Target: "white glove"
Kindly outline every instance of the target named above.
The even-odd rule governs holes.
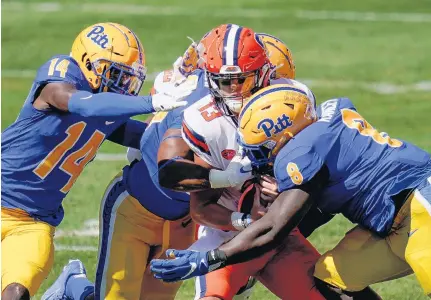
[[[169,111],[174,109],[180,107],[187,105],[187,101],[183,100],[192,93],[196,89],[197,85],[196,80],[186,80],[179,85],[171,86],[166,88],[152,96],[152,103],[153,107],[156,112],[163,111]]]
[[[134,162],[132,161],[136,160],[140,161],[142,159],[142,155],[140,150],[133,148],[128,147],[127,150],[127,154],[126,156],[129,163]]]
[[[209,174],[209,180],[212,188],[219,188],[234,187],[238,186],[241,187],[244,183],[246,181],[253,178],[252,171],[251,161],[246,157],[242,158],[242,155],[237,154],[231,161],[230,163],[224,171],[212,169]]]
[[[171,82],[173,83],[180,84],[186,80],[187,78],[180,70],[181,66],[182,68],[183,61],[183,57],[178,57],[176,61],[174,62],[173,67],[173,77],[172,75]]]

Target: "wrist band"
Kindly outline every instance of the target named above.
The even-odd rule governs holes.
[[[242,213],[238,212],[233,212],[231,215],[231,222],[233,227],[238,230],[241,231],[245,229],[247,227],[252,223],[251,215],[249,214]]]
[[[207,252],[208,270],[210,272],[222,268],[226,266],[227,258],[226,254],[222,251],[218,249],[217,249],[212,250]]]

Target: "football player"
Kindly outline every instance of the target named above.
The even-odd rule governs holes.
[[[331,99],[320,105],[316,115],[305,92],[290,85],[281,85],[267,88],[254,95],[240,113],[239,130],[242,145],[254,165],[273,164],[280,195],[270,206],[268,213],[226,244],[210,252],[212,258],[207,260],[206,253],[176,252],[178,259],[154,264],[161,276],[171,279],[179,279],[191,269],[184,267],[189,262],[199,262],[191,276],[204,273],[222,266],[239,263],[260,255],[273,248],[291,231],[314,202],[325,212],[340,213],[358,226],[347,233],[340,243],[321,257],[316,264],[314,275],[319,289],[325,294],[335,295],[341,291],[358,291],[371,284],[392,279],[414,272],[425,293],[431,294],[431,194],[431,159],[430,154],[408,142],[392,138],[386,133],[379,132],[359,114],[350,100],[346,98]]]
[[[199,158],[207,164],[208,181],[199,186],[194,186],[194,191],[191,195],[191,212],[194,219],[205,226],[199,228],[200,240],[190,249],[197,250],[210,249],[228,240],[249,224],[248,215],[237,212],[238,202],[241,196],[240,188],[244,180],[250,178],[250,167],[248,172],[227,174],[226,170],[236,161],[238,148],[236,137],[237,117],[245,99],[268,84],[272,70],[263,41],[251,29],[232,24],[220,26],[210,32],[207,38],[207,47],[204,54],[204,67],[208,80],[211,94],[184,110],[183,137]],[[283,259],[269,263],[275,253],[269,253],[261,258],[250,263],[229,267],[197,279],[196,288],[197,292],[196,299],[203,298],[231,299],[249,277],[259,272],[259,279],[281,298],[307,298],[322,299],[321,295],[313,288],[313,279],[307,270],[312,267],[319,257],[318,252],[296,231],[289,238],[289,242],[295,245],[295,254],[289,253],[291,249],[284,251]],[[289,289],[280,290],[279,285],[274,285],[275,281],[270,271],[273,265],[280,264],[289,265],[286,271],[280,274],[280,278],[291,278]],[[196,193],[197,188],[208,189],[209,184],[212,189]],[[290,80],[286,81],[304,87],[301,83]],[[294,66],[290,59],[286,66]],[[274,41],[273,45],[277,43],[280,47],[282,42]],[[171,163],[172,173],[176,163]],[[180,169],[176,169],[176,174],[181,174]],[[187,176],[195,175],[191,170]],[[291,70],[290,75],[293,76],[295,70]],[[243,176],[237,179],[237,174]],[[186,185],[180,183],[181,188]],[[310,98],[314,96],[310,93]]]
[[[185,249],[191,245],[195,239],[195,227],[189,215],[189,194],[173,191],[160,187],[158,175],[158,157],[163,157],[164,153],[169,151],[167,143],[174,141],[181,146],[181,131],[182,115],[184,108],[180,107],[170,112],[159,112],[154,115],[139,142],[139,155],[128,153],[133,160],[109,184],[103,196],[100,212],[100,231],[98,261],[95,286],[87,279],[84,265],[78,260],[71,260],[52,286],[43,294],[43,299],[174,299],[181,284],[167,284],[155,279],[146,268],[150,259],[163,256],[166,249],[173,246]],[[152,93],[156,95],[175,88],[178,84],[198,87],[187,99],[190,105],[209,92],[204,88],[205,78],[203,73],[194,73],[198,62],[194,57],[189,58],[199,47],[193,43],[187,50],[184,56],[174,64],[174,71],[164,71],[156,78]],[[187,145],[183,141],[185,151],[179,154],[179,158],[190,158]],[[195,67],[187,68],[192,62]]]
[[[136,34],[123,25],[112,23],[99,23],[84,29],[73,43],[70,55],[56,55],[40,67],[26,100],[16,121],[3,132],[2,139],[1,211],[2,215],[2,299],[28,299],[33,296],[52,267],[54,250],[53,239],[55,228],[62,221],[64,213],[62,205],[63,200],[84,168],[94,157],[101,144],[106,139],[128,146],[136,146],[146,124],[128,119],[132,116],[184,106],[185,102],[174,102],[175,97],[180,99],[191,91],[172,90],[172,94],[163,93],[153,96],[138,96],[146,74],[144,49]]]

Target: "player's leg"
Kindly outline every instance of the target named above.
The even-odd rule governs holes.
[[[54,254],[53,239],[55,228],[47,223],[37,221],[22,210],[3,208],[1,209],[2,227],[2,239],[1,243],[2,253],[2,299],[28,299],[35,294],[44,279],[45,279],[53,265]]]
[[[250,278],[248,274],[243,274],[236,271],[234,266],[213,272],[204,276],[197,277],[195,283],[195,300],[200,299],[204,299],[208,300],[215,299],[229,299],[233,297],[237,300],[244,299],[248,299],[252,291],[254,285],[256,281],[253,279],[249,280]],[[208,251],[217,247],[234,237],[238,232],[228,232],[204,226],[200,226],[198,232],[198,240],[188,249],[199,251]]]
[[[122,181],[118,178],[111,183],[106,192],[102,204],[100,214],[100,229],[98,263],[97,268],[95,288],[95,299],[139,299],[142,279],[145,271],[150,249],[148,241],[154,238],[155,233],[151,232],[151,227],[147,226],[150,221],[146,217],[142,207],[137,200],[128,194]],[[146,241],[143,237],[147,237]]]
[[[323,288],[321,293],[327,293],[329,289],[327,287],[332,287],[334,294],[337,291],[346,291],[346,295],[353,295],[351,299],[364,299],[361,293],[366,294],[368,299],[380,299],[377,294],[366,288],[372,284],[388,280],[407,274],[410,270],[409,264],[399,258],[393,253],[386,240],[379,237],[364,229],[357,226],[347,233],[345,237],[331,250],[322,255],[315,266],[314,276],[318,279],[318,287]],[[320,281],[325,282],[327,285],[326,289]],[[359,292],[354,295],[348,292]]]
[[[170,248],[179,249],[186,249],[195,241],[195,229],[196,227],[190,216],[186,216],[178,220],[172,221],[163,220],[159,218],[159,221],[163,222],[161,228],[160,236],[162,240],[158,247],[152,247],[150,257],[147,263],[152,259],[157,258],[167,258],[165,255],[166,250]],[[182,283],[183,282],[170,283],[166,283],[160,280],[155,279],[149,268],[145,272],[142,282],[140,300],[150,300],[154,299],[163,300],[170,300],[174,299]]]
[[[409,198],[403,206],[397,216],[394,223],[399,229],[388,237],[389,244],[394,252],[402,259],[405,259],[413,270],[426,295],[431,296],[431,176],[430,183],[427,182],[425,186],[416,190]]]
[[[320,256],[316,249],[312,246],[310,242],[305,239],[296,227],[284,241],[283,245],[279,247],[278,251],[256,278],[272,292],[279,297],[283,299],[324,299],[323,297],[315,287],[314,278],[313,279],[314,265]]]

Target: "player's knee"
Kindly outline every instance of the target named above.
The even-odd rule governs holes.
[[[316,287],[325,299],[332,300],[381,300],[382,298],[370,288],[368,287],[360,291],[351,292],[343,290],[335,286],[329,284],[315,277],[314,277]]]
[[[2,295],[2,299],[7,300],[30,300],[30,294],[27,288],[22,285],[18,283],[11,283],[3,290]]]

